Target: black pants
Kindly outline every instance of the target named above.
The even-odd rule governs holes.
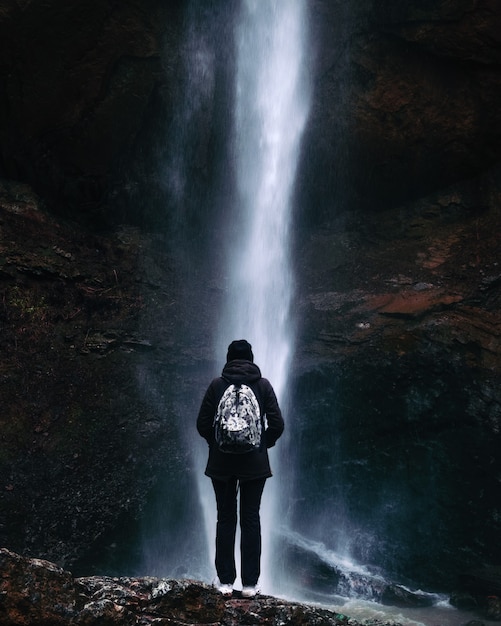
[[[226,482],[212,479],[217,505],[216,551],[215,560],[216,570],[221,584],[233,584],[236,577],[235,554],[235,539],[237,523],[237,493],[240,488],[241,568],[242,586],[253,586],[257,584],[260,573],[261,541],[260,504],[266,478],[255,480],[240,482],[235,478],[231,478]]]

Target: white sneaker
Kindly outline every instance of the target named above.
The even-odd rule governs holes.
[[[217,587],[218,591],[224,595],[231,595],[233,592],[233,586],[230,584],[219,584]]]
[[[243,598],[249,598],[254,597],[257,595],[258,591],[257,586],[244,586],[241,593]]]

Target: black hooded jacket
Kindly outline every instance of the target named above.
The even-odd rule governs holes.
[[[251,361],[236,359],[227,363],[223,369],[222,376],[213,380],[207,389],[200,408],[197,420],[197,428],[200,435],[206,439],[209,445],[209,456],[205,474],[213,479],[226,480],[230,477],[235,477],[242,481],[268,477],[272,476],[267,449],[273,446],[284,430],[284,423],[275,393],[272,386],[268,380],[262,377],[259,367]],[[220,451],[215,441],[214,434],[214,420],[219,402],[226,389],[231,384],[247,384],[254,392],[259,404],[262,416],[266,418],[267,427],[263,435],[260,449],[244,454],[229,454]]]

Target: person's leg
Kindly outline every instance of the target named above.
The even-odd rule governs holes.
[[[240,515],[241,537],[241,569],[242,583],[244,587],[252,587],[257,584],[260,574],[261,541],[260,508],[261,499],[266,479],[259,479],[240,483]]]
[[[231,479],[227,482],[213,479],[212,481],[216,498],[217,508],[216,543],[215,565],[219,580],[223,584],[233,584],[236,578],[235,555],[235,539],[237,520],[237,483],[236,479]]]

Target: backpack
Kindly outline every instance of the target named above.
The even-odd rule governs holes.
[[[214,431],[216,443],[222,452],[234,454],[241,454],[259,449],[261,442],[262,423],[259,405],[253,390],[245,384],[238,385],[230,384],[225,391],[218,405],[214,421]]]

